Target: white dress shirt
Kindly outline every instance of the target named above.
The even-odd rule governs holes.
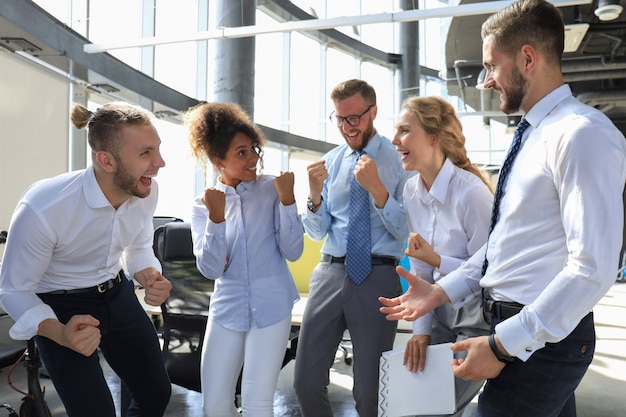
[[[433,283],[457,268],[475,252],[481,248],[487,240],[493,196],[486,184],[474,174],[456,166],[448,159],[446,159],[429,191],[424,184],[420,175],[410,178],[404,188],[403,198],[411,233],[419,233],[441,257],[440,268],[435,268],[423,261],[409,257],[411,272],[429,282]],[[413,334],[431,334],[433,312],[413,322]]]
[[[192,212],[192,232],[198,269],[205,277],[216,280],[214,292],[209,306],[212,319],[221,326],[234,331],[249,331],[252,321],[260,328],[275,324],[291,314],[294,303],[300,298],[286,261],[295,261],[302,255],[304,245],[303,230],[295,203],[288,206],[281,205],[274,183],[274,176],[261,175],[254,181],[240,183],[235,189],[218,181],[215,188],[226,193],[225,221],[216,224],[210,221],[208,211],[200,196],[196,197]]]
[[[501,204],[499,220],[489,238],[487,252],[489,267],[484,278],[480,281],[480,269],[486,249],[479,251],[462,267],[439,282],[455,305],[463,303],[471,293],[480,294],[480,286],[487,288],[494,300],[513,301],[526,305],[521,312],[496,326],[496,332],[508,353],[524,360],[547,342],[557,342],[565,338],[592,309],[614,283],[622,240],[624,210],[622,196],[626,175],[626,141],[621,133],[604,114],[575,100],[568,85],[562,85],[539,101],[525,117],[531,125],[524,134],[524,143],[512,168]]]
[[[57,318],[51,308],[42,302],[36,294],[58,290],[92,287],[115,277],[122,267],[122,255],[130,276],[148,267],[153,267],[161,271],[161,266],[152,249],[153,230],[152,217],[157,203],[158,193],[157,182],[153,180],[151,194],[145,198],[132,197],[115,210],[111,205],[97,183],[93,167],[87,169],[63,174],[36,182],[25,191],[14,212],[8,232],[8,238],[0,271],[0,306],[17,321],[10,330],[11,337],[18,340],[27,339],[35,335],[40,322],[48,318]]]

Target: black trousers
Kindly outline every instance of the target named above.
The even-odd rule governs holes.
[[[589,313],[567,337],[558,343],[547,343],[545,347],[533,353],[527,361],[516,360],[506,365],[498,377],[487,381],[479,398],[476,417],[576,417],[576,409],[574,392],[592,361],[595,348],[595,332],[593,314]],[[496,326],[497,321],[491,324]]]
[[[39,294],[40,298],[54,310],[61,322],[66,323],[73,315],[88,314],[99,320],[102,337],[100,351],[107,362],[129,389],[132,397],[127,416],[159,417],[163,415],[171,394],[171,385],[163,363],[158,337],[152,322],[136,298],[133,283],[124,278],[120,285],[102,294],[79,294],[63,295]],[[116,413],[113,398],[99,362],[98,350],[88,358],[45,337],[35,336],[38,350],[69,417],[115,417]]]

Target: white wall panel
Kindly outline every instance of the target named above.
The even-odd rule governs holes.
[[[26,187],[36,180],[66,172],[68,165],[69,109],[69,81],[59,75],[0,48],[0,230],[7,230],[11,216],[19,198]],[[4,249],[2,244],[0,250],[0,259]]]

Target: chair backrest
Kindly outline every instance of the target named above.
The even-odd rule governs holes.
[[[210,297],[214,287],[214,281],[203,277],[196,267],[196,259],[193,253],[193,249],[190,224],[185,222],[170,222],[158,227],[155,231],[153,246],[156,256],[162,264],[163,274],[173,285],[169,298],[164,304],[169,314],[183,314],[208,316],[208,308]]]
[[[183,222],[183,220],[179,218],[172,216],[153,216],[153,227],[154,229],[158,228],[158,227],[170,222]]]
[[[168,298],[161,307],[163,315],[163,356],[171,381],[176,384],[200,392],[200,357],[209,309],[210,297],[214,287],[214,281],[206,278],[198,271],[194,254],[190,224],[185,222],[172,221],[157,227],[154,234],[153,249],[162,266],[163,274],[172,284],[172,289]]]

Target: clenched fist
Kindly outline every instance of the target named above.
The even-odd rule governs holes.
[[[294,188],[294,175],[291,171],[282,173],[274,179],[274,184],[278,194],[281,203],[286,206],[295,203]]]
[[[225,193],[221,191],[214,188],[206,188],[202,200],[206,207],[209,213],[209,219],[214,223],[220,223],[224,221],[225,217],[225,208],[226,202]]]

